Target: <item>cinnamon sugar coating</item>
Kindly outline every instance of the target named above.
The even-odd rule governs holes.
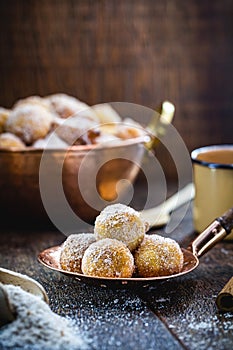
[[[5,149],[14,147],[15,148],[19,149],[23,149],[27,146],[21,141],[21,139],[15,135],[11,133],[4,133],[0,134],[0,148],[4,148]]]
[[[38,105],[48,110],[50,110],[50,105],[49,101],[45,100],[47,99],[40,96],[34,95],[35,96],[30,96],[23,98],[19,100],[14,104],[13,109],[21,105],[26,105],[31,104]]]
[[[155,234],[150,235],[146,235],[140,246],[139,246],[134,255],[135,263],[138,274],[141,277],[148,277],[167,276],[178,273],[182,270],[183,264],[183,254],[181,249],[178,243],[174,240],[169,238],[165,238]]]
[[[121,204],[113,204],[115,205],[110,205],[105,208],[96,219],[95,224],[94,231],[96,239],[99,240],[105,238],[109,238],[116,239],[123,242],[131,251],[135,250],[142,241],[144,237],[146,229],[146,225],[144,221],[141,217],[139,212],[128,206]]]
[[[46,109],[42,106],[38,104],[21,104],[12,110],[6,123],[6,131],[10,132],[16,135],[22,139],[26,144],[30,145],[38,139],[43,138],[47,135],[50,129],[53,117],[53,115]]]
[[[61,248],[60,262],[62,269],[69,271],[78,273],[82,273],[81,266],[82,260],[84,253],[89,246],[96,241],[93,233],[81,233],[79,234],[73,234],[69,236],[63,244]]]
[[[67,118],[71,116],[80,114],[80,115],[84,116],[84,115],[89,117],[89,118],[93,120],[97,120],[97,117],[93,110],[85,103],[72,96],[62,93],[58,93],[56,94],[50,95],[45,98],[46,101],[50,104],[50,108],[56,112],[59,117],[62,118]]]
[[[93,276],[115,278],[129,278],[132,276],[134,269],[134,260],[132,255],[130,251],[125,244],[117,240],[113,239],[106,238],[92,244],[87,249],[84,254],[82,261],[82,272],[87,275]]]

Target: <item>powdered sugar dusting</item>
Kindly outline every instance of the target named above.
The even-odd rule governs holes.
[[[125,245],[125,244],[117,240],[113,239],[106,238],[99,241],[90,245],[89,248],[85,251],[82,262],[82,270],[84,274],[95,276],[108,277],[123,277],[127,278],[132,276],[134,269],[134,260],[132,255],[128,248]]]
[[[143,241],[135,253],[135,262],[138,272],[140,276],[145,277],[164,276],[173,274],[178,273],[182,270],[184,258],[180,247],[178,243],[172,239],[153,234],[154,235],[146,235]]]
[[[39,105],[47,109],[48,110],[50,109],[50,105],[48,101],[44,98],[40,96],[34,95],[35,96],[30,96],[19,100],[14,104],[13,108],[15,108],[19,106],[25,104],[23,105],[34,104]]]
[[[50,149],[66,149],[70,146],[67,143],[60,138],[58,136],[55,132],[50,132],[46,137],[42,139],[38,139],[33,145],[34,148],[43,149],[49,148]]]
[[[57,126],[56,133],[65,143],[61,144],[61,142],[49,143],[49,148],[67,148],[71,145],[102,144],[114,146],[120,141],[127,139],[137,138],[145,134],[143,128],[136,122],[128,118],[124,119],[108,104],[101,104],[97,106],[89,106],[75,97],[62,93],[56,93],[45,97],[35,96],[30,96],[17,101],[10,110],[0,107],[0,133],[7,131],[19,136],[24,143],[28,146],[32,146],[36,148],[45,148],[46,144],[42,141]]]
[[[171,330],[175,328],[177,333],[180,340],[186,343],[192,343],[193,339],[197,339],[198,349],[203,350],[230,349],[229,344],[229,337],[232,337],[233,325],[233,317],[231,313],[225,314],[224,316],[219,314],[198,314],[193,312],[193,309],[192,312],[186,312],[180,320],[179,325],[176,321],[175,326],[171,320],[168,326]],[[184,325],[188,326],[188,332],[184,332]]]
[[[4,133],[3,132],[0,136],[0,148],[3,148],[16,147],[20,149],[21,149],[25,148],[25,144],[22,142],[20,138],[13,134],[8,132]]]
[[[107,206],[103,211],[102,209],[101,215],[98,216],[98,220],[101,224],[106,222],[106,219],[107,221],[109,217],[115,217],[117,221],[117,219],[123,220],[121,221],[127,220],[127,217],[121,215],[123,211],[125,214],[134,215],[139,217],[139,213],[132,208],[123,204],[119,203],[116,204]]]
[[[69,118],[62,122],[58,119],[59,118],[54,119],[54,124],[59,126],[55,129],[55,132],[59,137],[70,145],[74,144],[80,138],[84,138],[87,133],[91,129],[94,131],[98,131],[97,126],[97,122],[87,117],[78,115]]]
[[[52,113],[51,113],[44,107],[37,104],[23,104],[16,107],[10,114],[6,124],[6,130],[15,134],[21,138],[26,144],[30,144],[36,140],[42,138],[46,136],[50,129],[53,117]]]
[[[132,208],[128,206],[117,203],[119,204],[110,205],[105,208],[96,219],[95,224],[94,232],[97,240],[104,238],[108,238],[117,239],[125,243],[131,251],[135,250],[142,240],[145,234],[146,227],[145,223],[141,218],[139,213]]]
[[[69,236],[63,244],[61,249],[60,262],[63,269],[74,272],[81,273],[82,273],[81,266],[82,259],[85,251],[90,245],[96,241],[95,238],[94,234],[90,233],[82,233],[78,234],[73,234]]]
[[[10,323],[1,328],[0,337],[0,345],[7,349],[41,350],[42,348],[46,349],[61,350],[65,349],[76,350],[87,349],[84,341],[72,326],[71,322],[66,319],[59,316],[52,312],[47,304],[39,298],[23,290],[19,287],[9,285],[5,285],[4,288],[8,295],[8,298],[16,314],[16,319]]]
[[[59,94],[54,94],[47,97],[46,98],[47,102],[48,100],[51,105],[51,109],[52,107],[58,115],[62,118],[67,118],[73,115],[78,113],[89,117],[95,120],[97,119],[97,117],[94,111],[85,103],[72,96],[67,95],[62,93],[57,93]]]

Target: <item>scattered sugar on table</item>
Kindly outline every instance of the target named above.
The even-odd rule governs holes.
[[[18,287],[11,285],[5,285],[4,287],[9,299],[11,305],[17,318],[12,322],[6,325],[0,329],[0,348],[9,349],[24,349],[37,350],[41,349],[54,350],[62,350],[67,349],[72,350],[87,349],[86,343],[83,338],[72,325],[71,321],[60,316],[52,312],[48,305],[38,297],[27,292]]]

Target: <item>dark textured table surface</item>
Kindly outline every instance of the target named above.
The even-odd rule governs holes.
[[[113,290],[89,286],[66,276],[50,270],[38,263],[37,258],[38,253],[49,246],[60,244],[65,238],[62,234],[54,230],[16,229],[3,228],[0,235],[0,266],[26,274],[40,282],[48,293],[51,309],[60,315],[72,318],[79,327],[81,333],[91,339],[89,349],[161,349],[199,349],[233,349],[233,313],[220,313],[216,307],[215,300],[218,293],[232,275],[233,265],[233,242],[225,241],[220,243],[202,257],[199,265],[196,270],[185,276],[175,279],[158,283],[158,285],[141,290]],[[185,248],[195,236],[192,225],[191,208],[181,223],[171,235],[176,240]],[[177,211],[177,219],[180,211]]]

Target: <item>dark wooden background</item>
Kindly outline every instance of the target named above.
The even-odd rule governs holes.
[[[18,0],[4,1],[0,0],[0,105],[9,107],[20,97],[36,94],[44,95],[60,91],[76,96],[90,104],[112,101],[126,101],[144,105],[152,108],[165,99],[171,100],[176,106],[176,115],[174,124],[190,150],[203,145],[223,143],[232,143],[233,117],[233,1],[229,0],[196,1],[174,0],[103,0],[99,1],[87,0],[32,0],[22,1]]]

